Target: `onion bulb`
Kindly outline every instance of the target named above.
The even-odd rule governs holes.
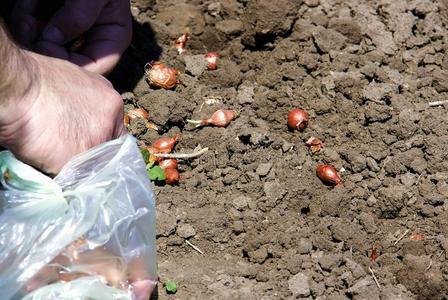
[[[154,151],[153,153],[167,153],[171,152],[174,147],[175,143],[177,142],[180,137],[180,135],[176,135],[172,137],[164,137],[160,138],[153,143],[150,148],[153,152]],[[151,153],[150,149],[147,150]]]
[[[177,167],[177,161],[174,159],[163,159],[157,164],[163,169],[176,169]]]
[[[124,124],[125,126],[129,126],[131,121],[136,119],[139,118],[143,119],[145,123],[147,128],[152,129],[159,131],[159,128],[153,123],[148,120],[149,116],[148,112],[144,109],[142,108],[139,108],[130,110],[125,114],[124,119]]]
[[[339,184],[343,182],[340,176],[334,167],[330,165],[318,165],[316,168],[316,174],[323,183],[334,186]]]
[[[176,169],[172,168],[167,168],[169,169],[164,169],[165,175],[165,182],[168,184],[175,184],[179,182],[180,176],[179,172]]]
[[[168,67],[166,64],[157,61],[153,61],[146,64],[145,67],[145,74],[149,84],[155,87],[167,89],[171,89],[176,86],[178,82],[176,77],[181,73],[177,69]]]
[[[185,52],[185,48],[186,44],[189,39],[189,33],[187,32],[185,33],[175,40],[174,45],[178,52],[178,54],[181,54]]]
[[[288,114],[287,120],[287,124],[290,129],[293,130],[297,129],[302,131],[303,130],[307,127],[308,123],[308,113],[301,109],[292,109]]]
[[[188,120],[186,121],[193,124],[197,124],[196,128],[197,127],[203,125],[213,125],[219,127],[225,127],[229,125],[232,120],[236,118],[236,112],[233,110],[220,109],[213,113],[211,117],[207,119],[199,120]]]
[[[217,62],[220,57],[222,57],[217,53],[213,52],[209,52],[204,55],[204,56],[208,64],[207,66],[208,70],[216,70],[217,68]]]

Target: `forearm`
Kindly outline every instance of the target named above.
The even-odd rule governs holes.
[[[8,124],[12,121],[11,114],[14,108],[18,108],[24,106],[24,102],[38,76],[34,61],[27,52],[16,45],[9,36],[2,22],[0,24],[0,126],[3,125]]]

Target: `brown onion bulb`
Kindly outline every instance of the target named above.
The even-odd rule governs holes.
[[[149,115],[147,111],[142,108],[136,108],[138,109],[133,109],[128,111],[124,116],[124,123],[126,126],[130,124],[130,121],[139,118],[143,118],[141,119],[147,120],[149,117]]]
[[[342,183],[342,179],[333,166],[329,165],[318,165],[316,168],[316,174],[323,183],[334,186],[339,184]]]
[[[127,114],[131,120],[138,118],[147,119],[149,118],[149,114],[148,113],[145,109],[141,108],[136,108],[138,109],[133,109],[128,111]]]
[[[157,164],[163,169],[171,169],[169,168],[176,169],[177,167],[177,161],[174,159],[164,159]]]
[[[152,147],[153,151],[156,151],[153,153],[167,153],[171,152],[174,147],[175,144],[180,137],[180,135],[176,135],[172,137],[164,137],[160,138],[153,143],[151,147]]]
[[[145,65],[145,74],[149,84],[155,87],[167,89],[171,89],[176,86],[178,82],[176,77],[181,73],[177,69],[168,67],[166,64],[159,62],[154,62],[154,61]]]
[[[168,184],[175,184],[179,182],[180,176],[179,172],[175,169],[171,168],[167,168],[169,169],[164,169],[165,173],[165,182]]]
[[[288,127],[292,130],[298,129],[299,130],[303,130],[307,127],[308,123],[308,113],[301,109],[293,109],[288,113],[287,122]]]
[[[233,110],[220,109],[213,113],[211,117],[207,119],[199,120],[187,120],[187,122],[195,124],[199,124],[196,126],[207,125],[213,125],[219,127],[225,127],[229,125],[232,120],[236,118],[236,112]]]

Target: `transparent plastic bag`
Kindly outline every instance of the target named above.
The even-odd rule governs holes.
[[[0,196],[2,210],[0,214],[0,294],[2,299],[31,299],[35,300],[54,299],[147,299],[157,281],[155,237],[155,202],[142,157],[133,137],[128,135],[96,147],[75,157],[67,163],[58,175],[52,179],[18,160],[8,151],[0,152],[1,189]]]

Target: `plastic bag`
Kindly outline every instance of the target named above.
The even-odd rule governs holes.
[[[0,192],[1,207],[0,220],[0,294],[2,299],[31,299],[35,300],[54,299],[147,299],[157,281],[155,237],[155,202],[142,157],[133,137],[128,135],[96,147],[77,156],[67,163],[58,175],[53,179],[20,162],[8,151],[0,152],[1,183],[3,188]]]

